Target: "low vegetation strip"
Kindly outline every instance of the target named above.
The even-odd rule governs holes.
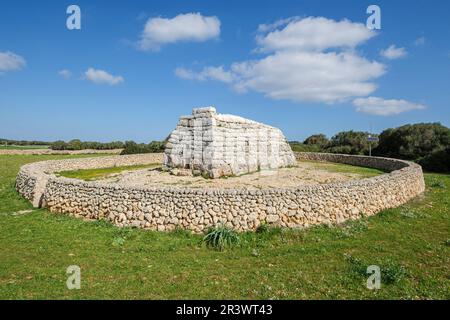
[[[25,148],[0,148],[0,155],[61,155],[94,154],[101,154],[105,155],[112,154],[120,154],[122,151],[122,149],[98,150],[94,149],[74,150],[55,150],[47,148],[29,148],[31,149]]]
[[[57,175],[62,177],[82,179],[82,180],[89,181],[101,180],[114,174],[120,173],[124,171],[144,169],[149,168],[153,168],[157,167],[161,165],[160,163],[141,165],[119,166],[105,168],[85,169],[58,172]]]
[[[28,155],[0,156],[0,262],[0,299],[7,299],[412,299],[450,299],[450,237],[450,192],[450,176],[441,174],[425,174],[426,193],[401,207],[381,211],[378,215],[334,226],[323,225],[303,230],[282,229],[265,226],[258,232],[241,233],[239,242],[221,251],[212,249],[203,241],[204,236],[177,229],[169,233],[127,228],[118,228],[103,220],[90,222],[63,215],[55,215],[42,208],[20,216],[13,213],[32,209],[31,204],[14,191],[14,181],[20,167],[30,162],[83,156],[32,156]],[[382,272],[381,290],[368,290],[366,286],[367,276],[366,272],[369,265],[379,265]],[[81,269],[81,290],[68,290],[66,270],[69,265],[79,265]]]
[[[355,173],[363,177],[367,178],[376,176],[385,173],[384,171],[377,169],[366,167],[357,166],[345,164],[341,164],[330,162],[323,162],[307,161],[303,161],[311,164],[315,169],[324,170],[332,172],[343,173]]]
[[[240,231],[255,230],[262,224],[267,223],[282,227],[301,228],[327,223],[340,223],[349,219],[357,219],[364,215],[372,215],[384,209],[395,207],[405,203],[424,191],[423,173],[419,165],[410,162],[394,159],[319,153],[298,153],[297,157],[302,160],[312,160],[329,161],[377,168],[391,173],[360,180],[284,188],[270,188],[258,190],[215,188],[196,188],[173,186],[137,186],[118,183],[112,184],[99,181],[83,181],[54,176],[54,172],[87,168],[107,168],[112,166],[135,165],[156,163],[155,158],[163,155],[154,154],[115,156],[93,159],[42,162],[22,167],[17,177],[16,189],[37,207],[46,206],[52,212],[63,213],[89,219],[106,219],[121,227],[131,226],[162,231],[170,231],[179,227],[199,233],[219,223]]]
[[[48,149],[49,146],[47,145],[0,145],[0,150],[21,150],[38,149]]]

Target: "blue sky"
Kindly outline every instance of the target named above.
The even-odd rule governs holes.
[[[313,133],[324,133],[330,136],[342,130],[370,130],[374,132],[408,123],[439,122],[450,127],[450,2],[442,1],[204,1],[2,1],[0,5],[0,137],[13,139],[64,140],[74,139],[106,141],[130,139],[143,142],[165,138],[175,126],[181,114],[190,114],[192,107],[213,105],[222,113],[236,114],[281,128],[289,140],[302,140]],[[363,30],[368,16],[366,9],[371,3],[381,7],[381,31]],[[81,7],[81,30],[67,30],[66,25],[66,9],[71,3]]]

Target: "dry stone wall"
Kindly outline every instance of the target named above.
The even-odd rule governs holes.
[[[318,185],[302,186],[295,188],[251,190],[241,189],[199,189],[184,187],[133,187],[99,182],[88,182],[75,179],[56,177],[52,172],[82,168],[107,167],[114,163],[118,165],[152,163],[158,160],[147,155],[120,156],[90,159],[77,159],[39,162],[26,165],[21,168],[17,178],[17,190],[36,205],[47,206],[50,211],[90,219],[105,219],[121,227],[130,226],[163,231],[174,230],[177,226],[200,233],[209,227],[222,223],[239,231],[254,230],[262,223],[294,228],[324,223],[340,223],[349,219],[356,219],[363,215],[372,215],[382,210],[401,205],[424,191],[424,181],[421,167],[415,163],[399,160],[384,158],[316,153],[297,153],[296,158],[302,160],[329,161],[372,167],[387,171],[388,173],[369,178],[347,182]]]
[[[101,168],[105,168],[117,166],[126,166],[156,163],[161,163],[164,155],[160,153],[150,153],[147,154],[115,156],[111,156],[76,159],[54,160],[35,162],[22,166],[16,178],[16,188],[26,199],[30,200],[35,207],[41,207],[45,190],[47,183],[50,178],[57,178],[53,173],[62,171],[86,169]]]

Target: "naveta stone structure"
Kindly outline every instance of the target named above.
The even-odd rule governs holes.
[[[295,157],[281,130],[274,127],[233,115],[218,114],[214,107],[192,109],[192,116],[182,116],[175,130],[171,133],[165,150],[164,163],[167,167],[189,169],[196,173],[209,176],[211,178],[217,178],[223,176],[237,175],[267,169],[274,169],[294,165],[296,161]]]

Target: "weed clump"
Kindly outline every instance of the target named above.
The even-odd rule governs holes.
[[[203,239],[203,242],[209,247],[219,251],[223,251],[225,249],[233,246],[239,243],[239,237],[237,233],[232,229],[224,225],[220,225],[213,228],[210,228]]]

